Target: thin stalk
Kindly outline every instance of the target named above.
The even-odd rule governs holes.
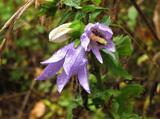
[[[155,39],[159,41],[160,40],[157,35],[154,29],[150,23],[149,24],[148,17],[147,19],[145,15],[137,4],[135,0],[130,0],[133,5],[136,9],[144,21],[146,25],[152,34]]]

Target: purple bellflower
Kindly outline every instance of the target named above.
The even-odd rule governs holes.
[[[84,32],[81,36],[81,43],[82,47],[86,50],[84,51],[89,51],[91,50],[96,57],[99,62],[102,63],[103,63],[103,60],[99,50],[101,49],[105,49],[109,52],[115,52],[115,46],[111,39],[113,34],[112,30],[107,26],[103,24],[97,22],[97,23],[94,24],[90,23],[86,26]]]
[[[77,75],[78,77],[79,82],[82,87],[89,93],[90,93],[90,91],[88,81],[88,77],[87,64],[88,62],[85,55],[85,51],[83,47],[79,46],[79,47],[75,49],[74,47],[74,43],[69,43],[71,44],[67,45],[59,50],[51,56],[48,60],[41,62],[41,64],[46,64],[48,65],[40,75],[40,76],[37,77],[36,80],[43,80],[51,78],[62,69],[63,69],[62,73],[61,74],[57,76],[57,82],[58,92],[61,92],[64,87],[73,75]]]

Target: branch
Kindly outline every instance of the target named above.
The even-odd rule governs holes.
[[[155,39],[158,40],[160,40],[157,35],[155,31],[154,30],[154,29],[147,19],[149,18],[146,18],[146,17],[140,8],[137,4],[135,0],[130,0],[133,5],[136,9],[144,21],[150,31]]]
[[[16,22],[22,15],[29,7],[30,6],[34,3],[35,0],[28,0],[25,4],[18,9],[12,16],[4,25],[0,30],[0,33],[9,27],[9,26],[13,26]]]
[[[36,83],[36,81],[34,79],[31,84],[30,89],[27,93],[23,101],[22,105],[18,114],[17,119],[22,119],[23,112],[28,102],[33,89]]]

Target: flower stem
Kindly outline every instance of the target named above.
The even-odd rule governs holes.
[[[93,70],[92,70],[94,75],[96,76],[97,81],[97,85],[99,89],[103,89],[101,77],[99,67],[97,62],[93,54],[90,56],[93,58],[92,62],[93,60],[92,64],[93,66]]]

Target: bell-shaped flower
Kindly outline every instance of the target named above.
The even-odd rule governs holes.
[[[88,81],[88,75],[87,64],[88,62],[85,55],[85,51],[83,47],[79,46],[75,51],[69,51],[66,56],[63,66],[64,70],[61,75],[58,76],[57,81],[58,90],[60,93],[69,80],[73,75],[77,75],[78,77],[79,82],[82,87],[83,87],[86,92],[90,93],[90,91]]]
[[[100,49],[105,49],[109,52],[115,52],[115,46],[112,40],[112,37],[113,33],[111,29],[107,26],[103,24],[99,23],[94,23],[96,24],[89,23],[85,28],[84,32],[81,36],[81,43],[82,47],[86,50],[84,51],[89,51],[91,50],[96,57],[100,63],[103,63],[103,61],[102,57],[100,53]]]
[[[79,82],[82,87],[89,93],[90,93],[90,91],[88,81],[87,63],[87,58],[86,60],[85,54],[84,47],[83,49],[80,45],[76,50],[74,47],[74,43],[72,43],[68,45],[59,50],[54,54],[47,60],[43,62],[40,63],[44,64],[48,64],[48,65],[40,75],[40,76],[37,77],[36,80],[43,80],[51,78],[61,69],[63,69],[63,71],[57,78],[57,84],[58,90],[60,93],[69,80],[73,75],[77,75],[78,77]]]
[[[36,80],[44,80],[50,78],[52,78],[61,68],[62,67],[65,60],[65,58],[67,54],[67,53],[69,50],[73,50],[74,48],[74,43],[72,43],[70,44],[66,46],[65,46],[52,55],[50,58],[40,63],[43,64],[48,64],[48,65],[41,74],[41,75],[36,78]]]
[[[57,27],[52,30],[51,31],[49,34],[49,41],[56,42],[54,43],[58,43],[68,40],[70,38],[69,34],[72,30],[70,27],[70,25],[73,23],[66,23],[64,24],[63,24]]]

